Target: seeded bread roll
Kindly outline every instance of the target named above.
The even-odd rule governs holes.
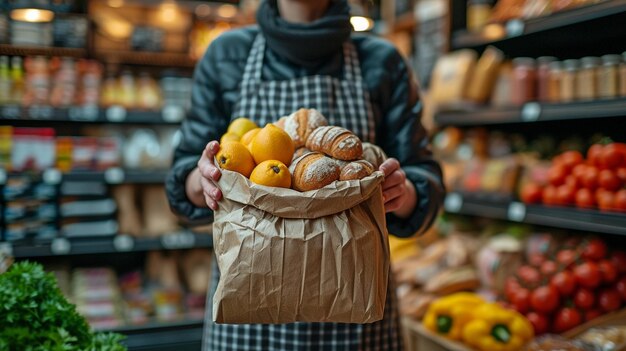
[[[295,147],[298,148],[304,146],[307,139],[312,132],[317,128],[321,126],[326,126],[328,123],[325,117],[318,111],[314,109],[306,109],[302,108],[288,116],[281,118],[276,125],[285,130],[290,136],[294,142]]]
[[[293,162],[289,169],[292,176],[292,188],[301,192],[312,190],[319,189],[339,179],[340,169],[338,165],[333,160],[321,153],[315,152],[311,152],[300,157]]]
[[[349,161],[361,158],[362,154],[362,145],[360,139],[354,134],[347,129],[335,126],[323,126],[314,130],[308,138],[306,142],[306,147],[313,151],[322,152],[327,155],[335,158],[341,160]]]
[[[373,165],[375,169],[378,169],[383,162],[387,159],[387,156],[383,150],[377,145],[366,142],[362,143],[363,153],[362,158],[368,161]]]
[[[355,180],[362,179],[370,175],[374,172],[374,168],[372,164],[365,160],[358,160],[349,163],[341,169],[340,180]]]

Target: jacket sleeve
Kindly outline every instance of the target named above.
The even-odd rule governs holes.
[[[219,136],[223,134],[227,128],[229,117],[225,112],[224,103],[220,96],[220,90],[218,76],[218,67],[214,56],[215,48],[210,47],[203,58],[198,64],[194,72],[191,102],[191,107],[180,128],[181,136],[180,142],[174,152],[173,163],[166,180],[166,190],[171,209],[186,222],[193,224],[205,223],[212,220],[212,211],[207,208],[198,208],[187,199],[185,188],[185,182],[188,175],[195,167],[207,143],[213,140],[219,140]]]
[[[437,215],[441,206],[445,192],[442,180],[442,174],[440,166],[433,158],[430,148],[428,134],[421,122],[422,104],[420,100],[417,85],[411,71],[400,54],[394,50],[394,54],[386,63],[390,76],[386,86],[388,90],[386,97],[381,103],[381,111],[382,117],[377,133],[378,143],[389,156],[398,159],[407,177],[415,186],[417,197],[416,207],[411,216],[405,219],[396,216],[390,213],[386,214],[389,233],[399,237],[407,237],[417,234],[421,234],[430,227]]]

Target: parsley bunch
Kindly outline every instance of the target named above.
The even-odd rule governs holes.
[[[67,301],[58,287],[53,275],[44,271],[41,265],[28,262],[15,263],[6,273],[0,275],[0,351],[123,351],[127,349],[119,343],[122,338],[120,334],[104,333],[93,333],[84,318],[76,312],[76,307]]]

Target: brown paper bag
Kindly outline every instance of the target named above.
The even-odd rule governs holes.
[[[384,180],[381,171],[361,180],[336,182],[324,188],[303,193],[289,189],[271,188],[254,184],[239,174],[224,170],[219,181],[224,197],[215,213],[213,228],[214,250],[221,275],[213,301],[213,320],[218,323],[286,323],[298,321],[316,322],[367,323],[382,320],[385,305],[389,268],[389,251],[384,208],[380,184]]]

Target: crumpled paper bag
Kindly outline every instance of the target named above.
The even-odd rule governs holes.
[[[389,271],[389,250],[381,185],[384,175],[378,171],[363,180],[339,181],[320,189],[302,193],[295,190],[262,186],[253,183],[238,173],[223,170],[219,183],[224,197],[214,215],[213,232],[214,250],[221,275],[213,301],[213,320],[217,323],[287,323],[299,321],[315,322],[367,323],[383,319]]]

